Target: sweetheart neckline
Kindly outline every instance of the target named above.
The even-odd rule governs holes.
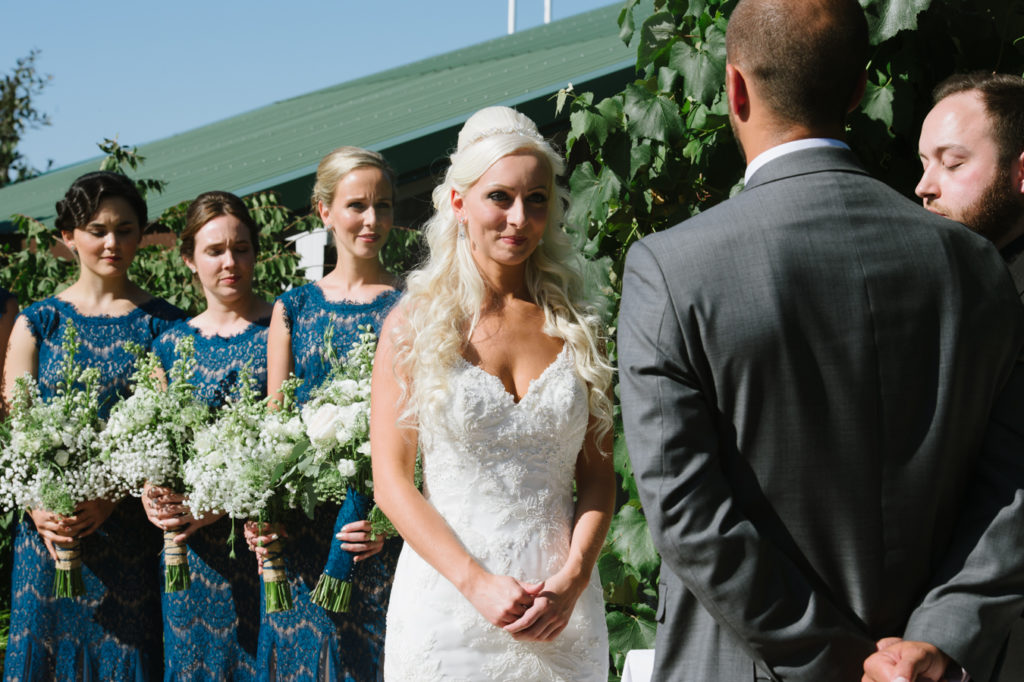
[[[484,369],[478,365],[472,363],[460,354],[458,357],[466,367],[476,370],[486,376],[491,378],[499,386],[502,393],[511,401],[514,406],[518,406],[522,404],[532,395],[533,391],[534,385],[542,381],[553,367],[558,364],[568,349],[568,344],[564,343],[556,357],[546,366],[538,376],[533,378],[529,381],[525,392],[517,400],[515,395],[506,388],[500,377]]]

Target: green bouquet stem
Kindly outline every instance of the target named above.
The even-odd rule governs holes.
[[[186,544],[177,543],[173,540],[179,531],[164,531],[165,594],[189,589],[191,584]]]
[[[267,553],[262,565],[266,612],[271,613],[290,610],[293,606],[290,590],[287,580],[282,551],[282,539],[277,539],[266,545]]]
[[[55,545],[57,556],[53,588],[53,596],[59,598],[74,598],[84,595],[85,589],[82,573],[81,546],[78,540],[67,543],[59,543]]]
[[[337,613],[343,613],[349,610],[350,601],[352,590],[352,585],[350,581],[339,579],[323,573],[320,577],[311,596],[311,601],[329,611]]]

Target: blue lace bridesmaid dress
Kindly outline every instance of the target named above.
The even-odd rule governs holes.
[[[158,558],[162,543],[159,531],[148,523],[139,501],[129,497],[120,501],[99,530],[81,540],[85,595],[77,598],[52,598],[54,564],[27,513],[15,528],[10,633],[5,665],[5,680],[25,682],[39,680],[146,680],[159,678],[162,669]],[[55,394],[64,328],[70,322],[76,327],[80,347],[78,361],[101,370],[101,414],[105,416],[115,400],[126,392],[135,357],[123,347],[129,340],[148,348],[157,336],[183,317],[183,313],[163,300],[153,299],[123,316],[84,316],[68,303],[53,296],[28,307],[22,312],[38,346],[38,380],[44,398]]]
[[[259,604],[260,594],[259,576],[239,525],[231,545],[232,521],[226,517],[200,529],[188,538],[188,561],[191,579],[190,589],[162,595],[164,630],[164,682],[247,682],[254,679],[260,616]],[[176,357],[174,344],[187,335],[194,339],[197,368],[192,380],[197,394],[212,407],[219,407],[237,390],[239,370],[248,365],[261,395],[266,393],[266,360],[269,317],[252,323],[245,330],[229,337],[203,335],[188,322],[180,323],[160,336],[153,346],[165,370],[169,371]]]
[[[293,512],[285,523],[287,538],[284,552],[287,572],[294,605],[292,610],[263,615],[260,628],[258,660],[259,679],[263,681],[302,682],[317,680],[369,682],[380,678],[386,610],[395,566],[401,543],[399,539],[388,540],[380,553],[356,566],[350,609],[347,613],[331,613],[312,603],[310,597],[324,566],[331,544],[335,542],[333,529],[339,506],[334,504],[321,504],[311,522],[301,511]],[[400,291],[386,291],[369,303],[335,302],[326,300],[321,289],[313,283],[285,292],[280,298],[290,330],[295,375],[305,380],[295,394],[300,403],[308,399],[310,392],[325,379],[328,366],[321,355],[326,328],[330,323],[334,328],[333,345],[339,356],[345,355],[358,339],[359,325],[370,325],[378,334],[383,321],[400,296]]]

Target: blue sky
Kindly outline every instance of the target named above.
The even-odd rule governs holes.
[[[277,0],[160,0],[3,0],[0,5],[5,31],[0,46],[0,71],[7,72],[34,47],[40,50],[36,67],[54,77],[35,104],[51,117],[53,125],[26,133],[18,147],[32,165],[43,169],[51,158],[55,168],[100,155],[95,143],[115,135],[123,145],[139,145],[280,100],[507,34],[508,0]],[[616,0],[552,0],[552,21],[612,4]],[[543,24],[544,0],[517,0],[517,31]]]

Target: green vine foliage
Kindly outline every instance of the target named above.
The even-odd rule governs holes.
[[[567,143],[573,206],[567,222],[578,227],[578,245],[590,259],[610,258],[615,284],[629,244],[642,236],[665,229],[739,191],[744,164],[729,129],[724,87],[726,25],[736,0],[654,0],[653,6],[627,0],[619,16],[621,38],[637,48],[636,80],[618,94],[596,102],[592,93],[560,92],[559,105],[569,103],[571,128]],[[850,144],[873,173],[910,196],[921,171],[916,152],[919,125],[931,106],[931,91],[938,82],[953,72],[977,69],[1024,73],[1024,5],[1016,0],[861,0],[870,23],[872,48],[867,89],[861,105],[848,119]]]
[[[737,0],[626,0],[619,15],[620,37],[637,49],[636,78],[619,93],[598,101],[590,92],[560,91],[556,107],[570,106],[571,129],[566,143],[573,203],[568,217],[578,249],[588,258],[591,279],[603,294],[612,320],[618,307],[622,267],[628,247],[640,237],[668,228],[740,191],[744,164],[731,133],[724,89],[726,26]],[[865,97],[848,119],[848,141],[870,172],[910,197],[921,173],[916,149],[920,123],[930,108],[933,86],[950,74],[974,69],[1024,74],[1024,4],[1016,0],[860,0],[868,19],[872,44]],[[615,465],[621,485],[617,510],[599,565],[605,591],[612,660],[619,675],[626,650],[653,647],[658,561],[638,500],[620,425],[615,444]]]

